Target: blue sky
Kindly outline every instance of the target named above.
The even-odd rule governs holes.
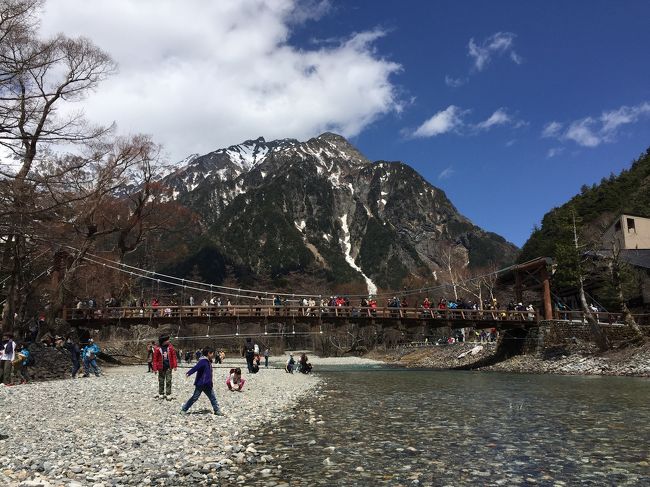
[[[650,145],[650,97],[650,28],[650,2],[577,1],[559,2],[409,1],[396,8],[395,1],[338,1],[328,15],[295,33],[295,43],[303,44],[378,27],[386,34],[375,42],[378,54],[401,65],[401,70],[392,77],[406,103],[401,112],[380,118],[351,140],[371,159],[402,160],[416,168],[431,183],[443,189],[459,210],[483,228],[498,233],[521,246],[545,212],[574,196],[583,184],[592,184],[613,172],[618,173]],[[409,137],[404,131],[417,129],[428,119],[452,105],[468,112],[462,117],[464,127],[428,137]],[[489,61],[478,70],[475,57],[468,55],[471,38],[476,46],[488,46],[498,32],[511,39],[510,49],[488,51]],[[513,121],[481,130],[470,126],[483,122],[501,108]],[[603,133],[602,112],[613,112],[629,123],[611,123]],[[541,137],[550,122],[561,122],[564,132],[555,137]],[[592,132],[572,131],[575,140],[565,134],[570,125],[580,128],[587,117],[594,119],[585,123]],[[461,86],[447,86],[446,77],[463,82]]]
[[[115,58],[120,71],[82,103],[89,120],[99,123],[116,122],[120,133],[146,132],[163,145],[165,157],[171,162],[262,136],[269,140],[286,137],[304,140],[329,130],[343,134],[372,160],[399,160],[414,166],[430,183],[443,189],[459,210],[476,224],[521,246],[547,211],[579,192],[581,186],[621,171],[650,146],[650,2],[638,0],[617,1],[566,1],[309,0],[184,0],[47,0],[42,20],[42,34],[86,35]]]

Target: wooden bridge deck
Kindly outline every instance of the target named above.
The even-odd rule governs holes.
[[[252,305],[238,306],[170,306],[125,308],[119,307],[84,309],[64,309],[62,317],[73,325],[86,326],[117,325],[126,327],[137,324],[196,323],[289,323],[319,324],[324,323],[340,324],[351,323],[371,325],[400,325],[440,327],[450,326],[456,328],[465,327],[501,329],[536,326],[543,318],[539,312],[503,310],[481,310],[402,308],[319,307]],[[584,314],[576,311],[557,312],[554,319],[570,322],[584,321]],[[594,313],[599,322],[608,324],[623,323],[620,313]],[[640,325],[650,325],[650,315],[634,315]]]

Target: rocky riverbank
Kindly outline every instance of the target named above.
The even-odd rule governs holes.
[[[599,353],[591,342],[582,342],[545,347],[541,352],[519,355],[484,366],[496,353],[496,343],[477,343],[469,342],[448,345],[398,349],[384,353],[371,353],[372,357],[397,366],[413,368],[455,369],[462,368],[477,370],[519,373],[572,375],[602,375],[650,377],[650,343],[641,347],[631,346],[611,350],[605,353]]]
[[[573,375],[594,375],[650,377],[650,343],[640,347],[632,346],[611,350],[605,353],[598,353],[593,346],[578,345],[572,346],[550,347],[538,354],[519,355],[479,370],[526,373]]]
[[[320,380],[316,375],[287,374],[280,368],[264,369],[254,376],[244,373],[247,383],[243,393],[229,392],[224,383],[228,367],[244,365],[241,360],[227,360],[225,365],[214,371],[216,396],[226,416],[213,416],[207,398],[202,397],[185,416],[180,414],[181,405],[193,393],[193,378],[184,378],[183,369],[174,375],[174,401],[156,400],[157,376],[145,372],[146,367],[116,367],[104,369],[105,375],[99,378],[57,380],[0,388],[0,406],[3,416],[0,444],[0,485],[48,486],[193,485],[250,483],[248,464],[264,464],[261,475],[270,475],[273,470],[281,470],[282,466],[267,443],[267,438],[259,438],[255,432],[262,426],[293,414],[292,407],[304,394],[318,394]],[[310,421],[320,421],[315,413]]]
[[[463,342],[451,344],[398,348],[385,353],[374,352],[369,355],[373,358],[397,366],[411,368],[453,369],[473,364],[493,356],[496,350],[496,343]]]

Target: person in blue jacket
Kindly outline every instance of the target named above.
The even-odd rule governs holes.
[[[100,347],[95,343],[94,343],[93,339],[89,339],[88,344],[84,348],[82,353],[84,372],[83,377],[88,377],[91,369],[98,378],[100,375],[100,370],[97,364],[96,360],[97,356],[100,352]]]
[[[19,350],[17,353],[17,359],[22,357],[18,363],[18,370],[21,377],[21,381],[20,384],[25,384],[29,382],[30,378],[27,367],[31,365],[33,358],[30,358],[31,354],[26,344],[22,344],[19,348]]]
[[[195,390],[193,394],[187,402],[182,406],[181,413],[186,413],[191,406],[199,399],[201,393],[205,393],[212,405],[214,415],[224,416],[220,409],[214,392],[212,372],[212,361],[215,355],[215,349],[207,347],[202,350],[202,355],[195,366],[190,369],[186,374],[188,377],[196,373],[195,383]]]

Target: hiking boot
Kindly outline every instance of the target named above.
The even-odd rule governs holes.
[[[181,409],[179,414],[183,415],[187,415],[189,413],[186,410],[182,409]]]
[[[218,411],[214,411],[213,414],[215,416],[225,416],[225,414],[220,410],[216,410]]]
[[[173,401],[174,399],[174,397],[170,395],[167,395],[166,398],[167,401]]]

